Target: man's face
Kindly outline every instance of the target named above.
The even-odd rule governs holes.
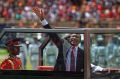
[[[80,34],[71,34],[70,37],[70,44],[74,46],[77,46],[80,42]]]
[[[14,55],[18,55],[19,53],[20,47],[16,45],[19,45],[19,41],[15,41],[15,42],[12,43],[14,44],[8,45],[8,49],[10,53]]]

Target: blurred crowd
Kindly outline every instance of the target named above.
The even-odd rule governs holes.
[[[91,53],[91,62],[97,65],[104,67],[108,67],[119,68],[120,66],[119,55],[120,57],[120,35],[118,34],[108,34],[104,35],[106,34],[103,34],[99,35],[101,34],[96,34],[95,38],[94,36],[95,40],[93,39],[91,39],[91,44],[92,42],[91,46],[91,50],[90,48],[91,52],[90,55]]]
[[[13,22],[14,23],[21,27],[24,27],[25,23],[30,24],[29,26],[33,28],[38,26],[38,17],[31,11],[31,7],[34,6],[42,7],[45,11],[46,15],[46,17],[50,23],[63,22],[76,22],[75,26],[78,27],[86,27],[88,23],[89,25],[88,27],[90,27],[90,25],[91,24],[99,24],[99,22],[104,21],[102,20],[109,22],[113,22],[111,21],[117,20],[118,21],[120,17],[120,8],[119,4],[120,4],[119,0],[84,0],[0,0],[0,18],[4,20],[5,21]],[[120,27],[120,24],[119,24],[114,27]],[[94,25],[91,25],[92,26]]]

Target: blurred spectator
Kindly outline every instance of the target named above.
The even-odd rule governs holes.
[[[107,54],[109,55],[107,61],[109,62],[108,64],[109,68],[110,66],[115,67],[119,67],[120,66],[120,62],[118,61],[119,59],[120,54],[119,53],[120,49],[119,42],[119,35],[115,34],[117,35],[112,35],[111,39],[112,37],[112,40],[108,43],[107,48]],[[114,63],[113,64],[113,62],[114,62]],[[117,64],[117,65],[116,66],[116,64]]]
[[[30,43],[28,47],[28,51],[30,55],[30,61],[32,65],[32,69],[35,70],[36,70],[38,65],[39,51],[40,44],[37,39],[38,38],[34,38],[32,43]]]
[[[21,38],[20,45],[21,45],[20,50],[20,52],[18,56],[21,58],[22,64],[23,69],[26,69],[27,57],[28,55],[27,46],[24,39]]]
[[[92,63],[96,65],[99,65],[105,67],[106,65],[106,61],[107,63],[106,59],[106,55],[107,57],[106,52],[107,54],[105,42],[104,40],[105,40],[104,36],[101,35],[97,35],[96,38],[96,43],[91,46],[91,50],[92,54],[91,52]]]

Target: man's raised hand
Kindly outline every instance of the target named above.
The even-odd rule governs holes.
[[[32,11],[39,17],[41,21],[45,18],[44,10],[41,8],[36,7],[32,7]]]

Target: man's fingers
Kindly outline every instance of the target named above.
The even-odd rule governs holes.
[[[40,14],[42,14],[42,10],[40,8]]]
[[[43,14],[44,12],[44,10],[42,8],[34,7],[32,9],[33,13],[34,12],[38,14],[38,13]]]
[[[44,14],[44,10],[40,8],[39,11],[40,9],[40,14]]]
[[[33,7],[32,10],[32,11],[36,13],[40,11],[39,10],[37,7]]]
[[[32,9],[33,11],[41,20],[44,19],[44,10],[42,8],[34,7]]]
[[[34,11],[36,11],[36,7],[32,7],[32,11],[36,12]]]

